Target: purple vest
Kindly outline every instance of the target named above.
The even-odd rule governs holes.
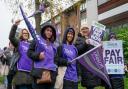
[[[73,45],[71,45],[63,44],[63,57],[70,62],[72,60],[77,57],[77,50],[75,46]],[[64,79],[69,80],[74,82],[78,82],[77,72],[76,65],[76,61],[71,64],[72,65],[67,66],[67,69],[65,74]]]
[[[29,46],[30,43],[29,42],[21,41],[20,41],[19,45],[19,49],[18,49],[20,54],[20,58],[17,64],[17,69],[21,71],[25,71],[30,72],[32,68],[32,61],[27,55],[27,53]]]
[[[42,44],[43,48],[43,51],[41,46],[40,48],[40,45],[37,45],[36,50],[38,53],[41,52],[43,52],[44,50],[45,55],[45,59],[41,61],[38,61],[34,62],[34,67],[36,68],[40,68],[49,70],[56,71],[57,66],[56,65],[54,62],[54,56],[56,52],[56,51],[52,43],[51,42],[48,46],[46,43],[46,39],[45,41],[41,36],[40,39],[37,40],[40,40],[41,43],[39,44]]]

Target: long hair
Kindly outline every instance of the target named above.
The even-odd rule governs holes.
[[[24,28],[24,29],[21,30],[19,34],[19,38],[20,40],[24,40],[23,37],[23,32],[24,30],[28,32],[28,40],[30,37],[30,35],[28,30]]]

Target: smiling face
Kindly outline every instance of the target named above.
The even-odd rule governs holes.
[[[67,35],[67,42],[70,43],[73,41],[74,36],[73,32],[68,32]]]
[[[46,39],[51,39],[51,38],[53,34],[53,32],[51,28],[49,26],[47,29],[46,27],[44,34],[45,32]]]
[[[29,38],[29,34],[28,30],[24,29],[22,31],[22,39],[24,40],[28,40]]]

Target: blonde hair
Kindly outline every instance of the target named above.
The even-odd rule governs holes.
[[[30,39],[30,35],[28,30],[25,28],[23,29],[19,32],[19,39],[21,39],[22,41],[23,37],[23,32],[24,30],[28,32],[28,39]]]

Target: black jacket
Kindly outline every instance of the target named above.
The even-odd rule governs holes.
[[[12,60],[10,60],[12,56],[11,51],[11,49],[7,48],[4,52],[2,56],[1,55],[0,59],[3,65],[4,64],[5,64],[9,66],[10,65],[10,61]],[[13,53],[13,52],[12,51],[12,53]]]
[[[14,24],[12,27],[9,35],[9,39],[15,48],[17,48],[19,43],[19,38],[18,40],[15,36],[17,28],[17,25]]]
[[[91,45],[86,43],[86,39],[87,38],[83,37],[79,32],[78,37],[76,40],[75,45],[76,46],[78,51],[78,55],[81,55],[86,52],[93,48],[94,46]]]
[[[68,65],[68,61],[62,57],[62,48],[63,50],[62,45],[61,45],[57,48],[57,52],[55,58],[55,62],[58,66],[59,67],[67,66]]]
[[[83,66],[79,63],[79,72],[81,76],[81,82],[82,86],[87,87],[91,87],[89,86],[93,87],[98,86],[100,83],[100,79],[90,72]],[[76,40],[75,45],[78,50],[78,54],[80,55],[88,51],[94,47],[93,45],[87,44],[85,40],[87,39],[80,34],[78,34],[78,38]]]

